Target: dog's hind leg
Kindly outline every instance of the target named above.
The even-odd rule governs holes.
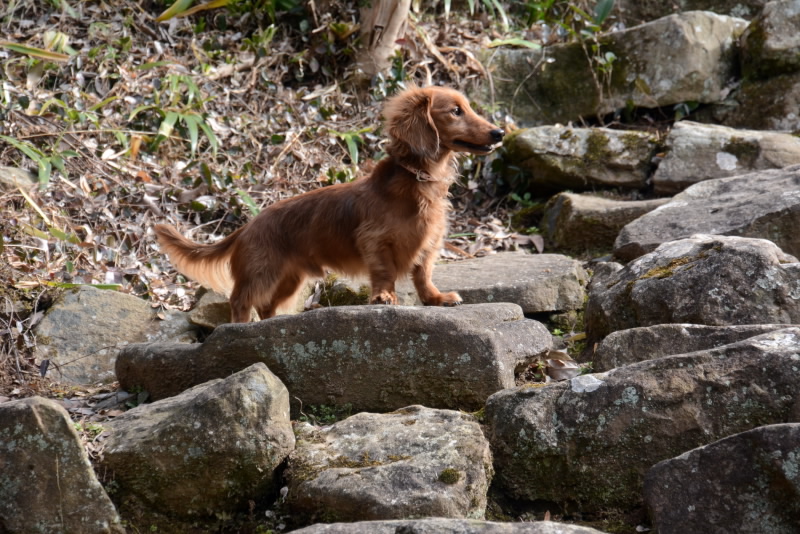
[[[231,323],[245,323],[250,321],[254,297],[252,289],[249,284],[244,284],[236,282],[229,298],[231,311]]]
[[[412,279],[420,299],[424,305],[430,305],[455,306],[462,304],[462,300],[459,294],[455,292],[442,293],[432,284],[432,273],[435,260],[434,254],[429,251],[424,253],[419,264],[415,265],[412,270]]]
[[[270,297],[267,302],[261,302],[256,305],[256,309],[261,320],[275,316],[279,307],[296,295],[305,277],[296,273],[284,273],[275,285]]]

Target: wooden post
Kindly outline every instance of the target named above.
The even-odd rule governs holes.
[[[412,0],[372,0],[368,6],[360,10],[361,22],[361,43],[357,57],[357,63],[364,76],[370,78],[391,66],[391,58],[395,51],[397,39],[403,35],[410,6]]]

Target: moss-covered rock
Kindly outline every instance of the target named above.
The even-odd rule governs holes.
[[[763,79],[800,71],[800,4],[794,1],[774,1],[766,4],[760,15],[751,22],[741,39],[742,45],[742,72],[746,79]]]
[[[792,263],[797,261],[794,257],[781,251],[774,243],[761,239],[696,234],[690,238],[666,242],[653,251],[633,261],[604,280],[603,284],[591,284],[586,310],[587,333],[591,341],[598,341],[612,332],[642,326],[670,323],[687,323],[712,325],[785,323],[800,322],[800,270]]]
[[[496,98],[505,104],[521,124],[530,126],[561,123],[600,116],[630,106],[651,108],[672,105],[688,101],[706,103],[721,101],[727,92],[725,88],[738,69],[735,42],[746,26],[745,20],[701,11],[693,11],[665,17],[643,25],[600,36],[597,42],[559,44],[539,50],[499,50],[485,55],[484,61],[493,72]],[[602,63],[593,58],[612,52],[615,58],[611,63]]]
[[[600,186],[638,189],[644,187],[650,171],[651,159],[658,146],[657,140],[646,132],[614,130],[606,128],[576,128],[560,126],[541,126],[523,130],[505,144],[505,158],[511,166],[522,171],[527,185],[521,182],[518,188],[526,188],[533,193],[540,194],[544,191],[559,191],[567,189],[584,189]]]
[[[634,364],[606,373],[580,376],[567,381],[536,388],[520,388],[505,390],[490,397],[486,406],[487,425],[495,457],[498,486],[515,498],[527,501],[550,501],[591,513],[615,507],[628,510],[641,506],[644,474],[652,465],[714,440],[759,426],[792,420],[800,397],[796,383],[796,352],[800,328],[787,328],[714,349]]]

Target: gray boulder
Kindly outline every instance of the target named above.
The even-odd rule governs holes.
[[[780,0],[766,3],[759,16],[752,21],[742,36],[742,66],[743,76],[747,78],[767,78],[800,71],[800,4],[795,0]]]
[[[800,421],[800,387],[797,380],[799,328],[787,328],[714,349],[632,364],[606,373],[580,376],[567,381],[538,387],[525,386],[498,392],[487,401],[486,412],[488,431],[494,456],[497,486],[513,497],[530,501],[542,500],[575,505],[582,511],[595,512],[613,507],[629,510],[642,504],[642,485],[646,471],[656,463],[730,435],[764,425]]]
[[[373,521],[350,523],[317,524],[293,531],[293,534],[446,534],[602,534],[597,530],[583,526],[545,521],[508,523],[473,520],[438,518],[428,518],[430,519]]]
[[[432,517],[483,518],[487,502],[486,495],[493,472],[490,448],[474,416],[453,411],[411,406],[388,414],[361,413],[328,427],[298,426],[298,447],[289,459],[287,504],[293,516],[308,521],[348,521]]]
[[[602,56],[611,51],[617,58],[609,65],[602,65],[588,56],[581,43],[558,44],[539,50],[497,50],[485,61],[493,72],[496,98],[510,106],[510,112],[522,125],[533,126],[560,123],[606,114],[629,106],[653,108],[691,101],[705,103],[721,101],[728,92],[727,85],[738,67],[735,55],[736,40],[746,26],[745,20],[701,11],[692,11],[666,17],[622,31],[600,35],[598,48]]]
[[[576,310],[583,306],[587,276],[579,261],[560,254],[532,254],[520,252],[506,252],[437,266],[433,275],[433,282],[442,291],[458,291],[466,304],[495,303],[505,302],[519,305],[525,314]],[[409,281],[398,283],[398,297],[403,304],[419,304],[417,295]]]
[[[351,404],[355,411],[389,411],[415,403],[437,408],[479,409],[491,393],[514,385],[514,373],[552,346],[552,336],[541,323],[524,318],[521,308],[515,304],[499,303],[446,308],[434,307],[372,306],[323,308],[299,315],[281,316],[255,323],[221,325],[201,344],[144,344],[128,346],[119,356],[116,371],[123,389],[144,388],[156,399],[176,394],[191,386],[213,378],[226,376],[256,362],[263,362],[276,374],[303,405]],[[299,404],[293,404],[293,412],[298,414]]]
[[[800,470],[797,463],[800,458],[800,423],[790,423],[765,426],[734,435],[657,464],[648,471],[644,483],[644,498],[654,526],[660,534],[666,534],[691,532],[741,534],[760,532],[788,534],[796,533],[800,524]]]
[[[614,14],[624,23],[628,26],[639,24],[682,11],[701,10],[708,10],[716,13],[749,19],[757,15],[768,0],[675,0],[668,2],[633,0],[616,0]]]
[[[120,349],[128,344],[156,339],[170,339],[186,341],[196,339],[193,328],[178,312],[168,314],[165,321],[159,321],[149,303],[145,300],[123,293],[86,286],[67,291],[55,302],[35,328],[37,340],[36,355],[37,360],[51,359],[50,371],[58,380],[72,384],[109,383],[115,380],[114,369],[116,357]],[[158,330],[163,327],[164,333]]]
[[[662,243],[687,237],[696,233],[727,235],[769,239],[786,252],[793,255],[800,255],[800,236],[796,230],[800,222],[800,164],[780,170],[770,170],[726,178],[720,178],[697,183],[674,197],[672,201],[644,215],[625,226],[620,233],[614,245],[614,255],[626,262],[653,250]]]
[[[714,348],[736,342],[744,339],[790,326],[785,324],[712,326],[689,324],[661,324],[653,326],[634,328],[612,332],[597,346],[592,358],[594,371],[599,372],[642,361]]]
[[[778,75],[767,79],[746,79],[742,81],[741,86],[722,102],[710,106],[707,113],[700,113],[698,120],[715,122],[737,128],[746,128],[760,130],[775,130],[787,132],[800,132],[800,73]]]
[[[600,197],[586,194],[560,193],[550,199],[546,204],[541,225],[545,237],[556,247],[574,250],[610,250],[623,227],[639,217],[667,203],[670,199],[659,199],[626,201]]]
[[[66,411],[54,401],[36,397],[0,403],[0,532],[11,534],[66,534],[78,532],[90,534],[124,534],[117,511],[97,479],[78,435]]]
[[[587,337],[596,341],[615,331],[636,327],[670,323],[686,323],[721,326],[741,324],[800,323],[800,264],[796,258],[784,253],[773,242],[757,239],[697,234],[690,238],[664,243],[654,251],[641,257],[605,278],[602,284],[591,284],[585,315]]]
[[[107,423],[108,436],[100,467],[116,488],[113,499],[126,505],[137,502],[141,508],[180,518],[206,518],[221,514],[248,510],[248,500],[262,505],[277,493],[276,470],[294,448],[295,440],[289,417],[289,394],[284,385],[262,364],[256,364],[223,380],[216,380],[200,385],[172,398],[134,408]]]
[[[515,132],[505,140],[505,160],[511,165],[527,173],[529,186],[533,190],[581,190],[601,186],[640,189],[646,185],[652,158],[657,146],[654,136],[644,132],[614,130],[606,128],[576,128],[560,126],[541,126]]]
[[[680,121],[675,124],[667,138],[667,154],[656,170],[652,180],[656,192],[662,194],[674,194],[700,181],[743,174],[761,169],[777,169],[800,163],[800,138],[789,134],[748,130],[739,130],[722,126],[700,124],[688,121]]]

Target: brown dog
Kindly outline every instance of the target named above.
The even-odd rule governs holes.
[[[169,225],[156,225],[154,229],[161,247],[179,271],[216,291],[229,294],[233,322],[247,322],[254,306],[262,319],[274,316],[278,307],[296,295],[306,277],[323,277],[325,268],[351,275],[368,274],[371,282],[371,304],[396,304],[395,280],[409,272],[421,301],[426,305],[459,305],[462,299],[456,292],[442,293],[431,283],[432,270],[446,230],[448,188],[455,179],[454,152],[487,154],[503,139],[504,131],[481,118],[471,109],[466,98],[457,91],[438,87],[418,88],[412,87],[388,100],[384,109],[385,124],[390,140],[386,158],[379,162],[370,177],[309,192],[272,204],[246,225],[218,243],[207,245],[194,244]]]

